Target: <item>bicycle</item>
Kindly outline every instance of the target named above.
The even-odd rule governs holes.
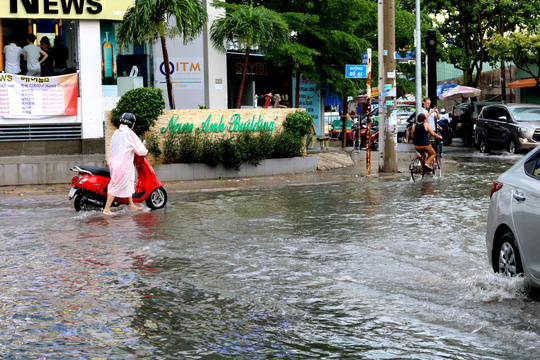
[[[428,171],[424,168],[423,164],[425,163],[426,157],[426,151],[422,150],[418,150],[418,152],[412,160],[409,169],[411,173],[411,178],[414,183],[418,179],[423,179],[425,175],[429,175],[432,174],[436,177],[440,177],[442,174],[441,162],[440,158],[437,154],[431,165],[432,171]]]

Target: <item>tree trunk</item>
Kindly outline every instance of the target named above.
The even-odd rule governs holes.
[[[170,68],[169,63],[170,63],[168,53],[166,42],[166,38],[164,36],[160,36],[161,43],[164,62],[166,81],[168,98],[169,102],[170,109],[176,109],[174,98],[171,76]]]
[[[249,63],[249,58],[250,48],[248,47],[247,46],[246,50],[243,69],[240,84],[239,90],[237,98],[236,108],[240,109],[242,101],[243,93],[245,85],[246,78],[248,65]]]
[[[295,108],[299,108],[300,106],[300,87],[301,75],[299,69],[296,69],[296,77],[295,96]]]

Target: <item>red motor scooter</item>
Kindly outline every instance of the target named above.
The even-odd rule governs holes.
[[[71,170],[79,173],[73,177],[71,182],[72,186],[68,196],[69,200],[75,198],[74,205],[76,211],[86,210],[100,210],[104,208],[107,197],[107,188],[110,181],[110,172],[108,168],[104,168],[89,166],[74,166]],[[158,209],[164,207],[167,201],[167,194],[162,182],[156,178],[156,174],[151,164],[145,157],[136,155],[133,160],[137,170],[137,181],[133,198],[133,203],[140,203],[145,201],[147,206],[152,209]],[[112,206],[118,206],[122,204],[128,204],[128,198],[115,198],[113,202]]]

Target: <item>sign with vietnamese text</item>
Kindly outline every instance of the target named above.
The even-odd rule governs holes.
[[[77,115],[78,79],[78,74],[73,74],[48,77],[36,77],[7,74],[0,74],[0,118],[39,118],[63,115]]]
[[[367,72],[366,65],[352,65],[348,64],[346,65],[345,74],[346,78],[367,78]]]

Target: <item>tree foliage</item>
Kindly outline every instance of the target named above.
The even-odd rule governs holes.
[[[217,19],[213,23],[210,29],[210,34],[212,43],[215,48],[220,51],[225,52],[226,50],[224,43],[227,40],[237,40],[239,45],[243,47],[245,53],[245,57],[241,80],[238,95],[236,107],[240,108],[246,76],[249,56],[250,52],[254,45],[267,49],[284,45],[289,42],[289,29],[286,23],[278,13],[268,9],[263,6],[258,6],[239,4],[230,4],[219,1],[215,1],[212,6],[225,8],[225,16]]]
[[[497,33],[504,31],[515,31],[518,27],[522,30],[536,29],[538,25],[538,14],[540,10],[540,0],[532,0],[525,2],[516,2],[512,0],[477,0],[473,1],[451,0],[422,0],[422,12],[429,14],[436,15],[439,20],[434,20],[434,26],[444,39],[449,62],[464,72],[467,85],[478,87],[479,77],[474,74],[481,74],[484,62],[492,60],[486,48],[487,42]],[[414,0],[404,0],[405,6],[409,9],[414,9]]]
[[[121,46],[126,46],[131,42],[139,44],[159,38],[161,41],[164,63],[168,65],[169,61],[168,53],[166,43],[166,37],[178,35],[182,36],[185,44],[195,39],[202,31],[207,21],[207,13],[204,4],[198,0],[137,0],[134,6],[129,8],[126,12],[122,21],[118,29],[118,41]],[[168,98],[171,109],[175,109],[175,105],[172,87],[172,83],[169,66],[165,66]]]
[[[508,61],[512,61],[519,68],[535,78],[537,82],[536,86],[540,86],[540,37],[537,35],[531,35],[518,32],[513,32],[508,37],[504,37],[499,34],[495,34],[491,40],[487,44],[487,49],[492,57]]]

